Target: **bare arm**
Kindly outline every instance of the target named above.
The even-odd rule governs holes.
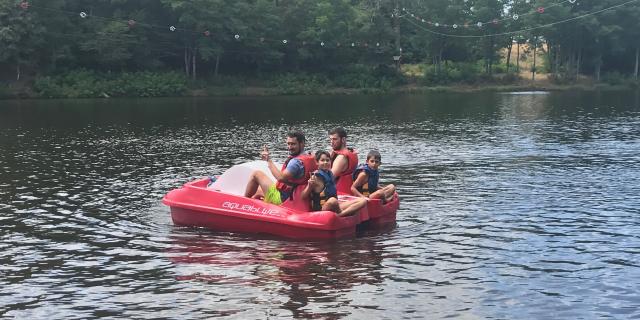
[[[285,169],[284,171],[280,171],[272,161],[270,157],[270,154],[266,145],[265,145],[262,152],[261,153],[261,158],[266,161],[269,169],[271,173],[276,179],[277,181],[284,182],[289,181],[293,176],[291,172]]]
[[[343,155],[338,155],[333,161],[331,170],[334,176],[335,177],[339,177],[341,173],[345,171],[347,169],[348,165],[348,159]]]
[[[351,187],[351,191],[354,196],[362,197],[366,197],[356,189],[360,187],[366,183],[368,183],[368,175],[364,171],[359,173],[357,177],[353,183]]]
[[[307,200],[309,200],[312,189],[313,188],[311,179],[313,179],[313,176],[308,182],[301,194],[301,198]]]
[[[293,175],[292,174],[289,170],[280,171],[273,162],[272,162],[270,158],[267,162],[269,169],[271,173],[276,179],[278,181],[282,182],[286,182],[292,179]]]
[[[319,193],[324,187],[324,183],[323,185],[322,181],[318,180],[315,175],[312,175],[307,184],[302,192],[301,197],[304,199],[310,199],[311,193],[312,191],[316,193]]]

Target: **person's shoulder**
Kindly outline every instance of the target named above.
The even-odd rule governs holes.
[[[343,153],[340,153],[336,152],[335,155],[335,159],[339,159],[338,158],[342,159],[346,159],[347,157],[347,155]]]
[[[287,166],[288,168],[292,168],[298,170],[302,169],[304,168],[304,164],[302,160],[297,158],[295,158],[291,160]]]
[[[327,178],[326,183],[329,184],[335,184],[335,176],[334,176],[332,171],[330,170],[328,170],[327,174]]]

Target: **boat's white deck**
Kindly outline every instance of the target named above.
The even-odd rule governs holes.
[[[271,174],[266,161],[252,161],[250,162],[244,163],[233,166],[226,171],[210,186],[208,188],[236,195],[244,196],[246,186],[252,173],[256,170],[260,170],[269,176],[274,181],[277,179]],[[276,167],[280,168],[280,165],[276,163]]]

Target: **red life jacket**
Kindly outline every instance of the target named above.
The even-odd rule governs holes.
[[[352,174],[358,164],[358,157],[357,153],[351,148],[347,148],[343,150],[333,150],[331,154],[331,159],[332,163],[336,159],[338,155],[344,155],[348,161],[347,168],[341,173],[335,176],[336,182],[336,186],[338,191],[344,193],[351,193],[350,188],[353,182]]]
[[[317,169],[317,165],[314,156],[310,154],[300,154],[296,156],[289,156],[282,166],[281,168],[281,172],[284,172],[290,160],[294,159],[298,159],[302,161],[304,172],[301,178],[288,180],[287,182],[277,181],[276,186],[277,189],[288,194],[291,198],[296,187],[299,185],[305,184],[309,180],[311,173]]]

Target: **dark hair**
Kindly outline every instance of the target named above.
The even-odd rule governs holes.
[[[347,136],[346,130],[342,127],[337,127],[328,131],[329,135],[338,134],[339,137],[342,138],[346,138]]]
[[[330,153],[328,151],[324,150],[318,150],[315,154],[315,160],[318,161],[319,161],[322,155],[326,155],[327,157],[331,158]]]
[[[303,132],[298,130],[292,130],[287,133],[287,137],[292,138],[296,138],[298,143],[304,143],[305,141],[305,136]]]
[[[374,158],[376,160],[381,161],[381,155],[379,151],[375,150],[371,150],[367,155],[367,158],[365,159],[369,160],[370,158]]]

